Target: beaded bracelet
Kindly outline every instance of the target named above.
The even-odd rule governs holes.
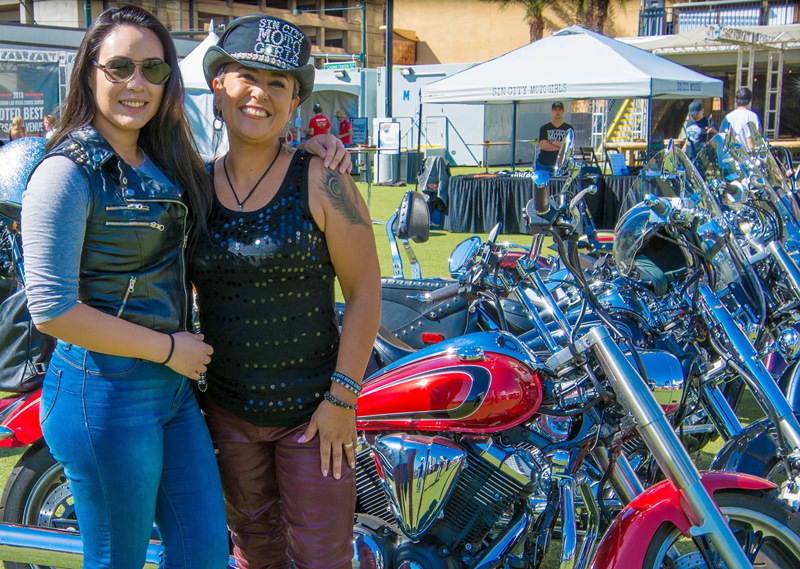
[[[363,387],[354,380],[347,376],[335,370],[332,375],[332,381],[346,388],[350,391],[357,395],[359,395]]]
[[[340,400],[333,395],[332,395],[330,391],[326,391],[323,396],[327,401],[336,406],[342,408],[350,410],[357,410],[357,405],[351,405],[345,402]]]

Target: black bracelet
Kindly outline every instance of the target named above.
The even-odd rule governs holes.
[[[173,334],[169,334],[170,341],[171,343],[169,353],[166,359],[162,362],[159,363],[162,365],[166,365],[171,359],[173,355],[175,346],[175,342]]]
[[[347,403],[340,400],[333,395],[332,395],[330,391],[326,391],[323,396],[327,401],[336,406],[342,408],[350,410],[357,410],[357,405],[351,405]]]
[[[332,375],[332,381],[344,387],[358,396],[362,390],[362,386],[352,379],[345,375],[335,370]]]

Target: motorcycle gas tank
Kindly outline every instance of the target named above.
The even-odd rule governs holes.
[[[528,420],[535,414],[542,400],[542,387],[535,356],[512,335],[501,331],[471,334],[438,344],[401,359],[366,380],[358,400],[357,425],[359,430],[371,431],[402,430],[425,431],[453,431],[475,433],[491,433],[512,427]]]

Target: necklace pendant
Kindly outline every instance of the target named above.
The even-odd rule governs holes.
[[[238,208],[238,212],[242,212],[242,210],[243,204],[239,204]]]

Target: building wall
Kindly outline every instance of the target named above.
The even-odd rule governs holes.
[[[402,0],[394,3],[394,27],[415,31],[420,40],[417,49],[417,64],[474,62],[485,61],[522,46],[530,42],[530,33],[523,7],[514,5],[502,10],[500,4],[478,0]],[[622,6],[613,1],[610,16],[605,32],[616,37],[637,35],[640,0],[627,0]],[[565,17],[559,17],[559,12],[549,9],[544,12],[548,24],[545,36],[555,30],[574,24],[574,14],[567,13]]]
[[[524,19],[524,10],[518,6],[512,6],[505,10],[500,10],[499,5],[478,0],[403,0],[394,3],[394,27],[415,31],[420,40],[417,46],[417,64],[480,62],[500,55],[529,43],[529,29]]]

